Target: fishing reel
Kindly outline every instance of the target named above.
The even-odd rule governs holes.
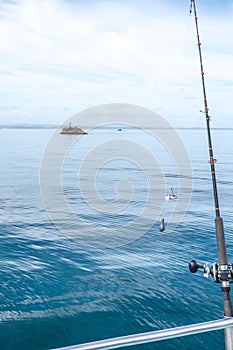
[[[191,273],[196,273],[199,269],[203,269],[204,271],[204,277],[207,278],[211,276],[214,278],[216,283],[229,282],[233,282],[233,264],[221,265],[217,263],[215,263],[210,267],[206,264],[198,264],[195,260],[191,260],[189,263],[189,269]]]

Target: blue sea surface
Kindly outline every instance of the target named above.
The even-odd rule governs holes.
[[[190,205],[186,208],[183,219],[172,233],[159,232],[159,218],[154,218],[154,225],[138,237],[120,246],[109,247],[89,245],[64,235],[50,219],[42,201],[39,175],[43,153],[54,129],[2,129],[0,133],[1,170],[0,175],[0,255],[0,350],[42,350],[82,343],[108,338],[207,321],[222,318],[223,310],[221,286],[215,283],[212,278],[204,279],[201,271],[194,275],[189,272],[188,264],[193,258],[202,263],[212,263],[217,261],[214,221],[215,216],[205,130],[197,129],[178,130],[191,159],[193,188]],[[138,169],[134,163],[130,165],[123,159],[110,162],[105,167],[98,158],[97,180],[101,201],[114,202],[114,184],[119,178],[134,183],[135,192],[130,195],[131,203],[125,206],[122,214],[99,212],[85,202],[85,194],[78,191],[77,178],[80,165],[88,154],[88,147],[93,149],[94,141],[102,142],[105,133],[109,139],[116,136],[116,130],[111,128],[106,131],[94,131],[88,135],[84,135],[81,144],[86,149],[83,153],[75,146],[64,161],[63,176],[63,191],[72,210],[79,213],[82,218],[95,226],[97,239],[102,227],[114,227],[124,232],[125,225],[139,215],[147,200],[146,179],[142,169]],[[229,262],[233,262],[233,229],[232,210],[233,206],[232,149],[233,130],[220,130],[213,130],[213,140],[217,161],[216,165],[221,214],[224,220]],[[201,349],[224,350],[224,334],[222,330],[209,333],[132,347],[138,350]],[[178,193],[177,173],[162,148],[156,156],[164,169],[165,182]],[[169,202],[165,203],[163,213],[166,225]],[[71,136],[61,135],[62,142]],[[122,129],[122,133],[133,133]],[[161,146],[155,144],[155,150]],[[56,192],[53,199],[56,204]],[[86,170],[88,176],[88,165],[87,161]]]

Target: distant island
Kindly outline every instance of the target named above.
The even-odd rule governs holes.
[[[80,128],[76,127],[72,127],[71,124],[72,123],[69,123],[69,127],[64,127],[62,130],[60,134],[64,134],[77,135],[88,134]]]

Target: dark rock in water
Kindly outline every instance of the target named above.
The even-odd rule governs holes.
[[[86,132],[81,129],[77,127],[70,127],[72,126],[64,128],[63,128],[60,134],[64,134],[77,135],[87,134]]]

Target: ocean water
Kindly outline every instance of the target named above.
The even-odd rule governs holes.
[[[199,262],[217,262],[214,223],[214,209],[205,130],[197,129],[178,130],[189,155],[192,166],[192,187],[189,206],[185,207],[182,220],[170,231],[159,232],[160,219],[164,216],[166,225],[174,207],[174,203],[164,203],[150,220],[150,226],[134,225],[135,218],[140,217],[142,209],[148,200],[146,172],[153,172],[153,166],[145,172],[125,158],[112,156],[111,141],[119,137],[115,128],[94,131],[70,148],[63,162],[60,176],[62,180],[62,192],[71,211],[82,220],[69,222],[64,231],[62,219],[63,212],[53,182],[53,165],[56,159],[56,148],[47,165],[48,175],[48,197],[53,210],[49,213],[43,202],[43,182],[40,177],[43,155],[55,130],[48,129],[2,129],[0,131],[1,140],[0,205],[0,350],[48,349],[130,334],[201,322],[221,318],[223,310],[221,287],[210,278],[205,280],[201,271],[194,275],[188,271],[188,262],[194,258]],[[229,262],[233,261],[233,230],[232,209],[233,205],[232,154],[231,144],[233,137],[233,130],[213,130],[213,142],[217,160],[216,167],[221,213],[224,220]],[[224,349],[223,331],[216,331],[210,333],[132,347],[134,349],[186,349],[206,349],[219,350]],[[163,171],[166,191],[173,187],[178,197],[183,193],[178,182],[180,175],[164,149],[158,144],[153,146],[156,157]],[[112,160],[107,162],[100,150],[91,157],[91,152],[102,144]],[[158,180],[155,173],[155,181],[149,190],[152,196],[159,191]],[[107,236],[108,229],[121,237],[116,242]],[[118,199],[115,187],[120,178],[123,186]],[[124,133],[132,136],[135,131],[122,129],[121,140],[126,140]],[[70,142],[70,136],[62,135],[61,143]],[[90,185],[93,170],[97,186]],[[69,226],[78,235],[68,236]],[[141,134],[134,137],[136,143],[143,139]],[[121,211],[114,207],[114,201],[121,205]],[[98,199],[93,189],[98,189]],[[92,233],[88,236],[88,226]],[[100,200],[104,205],[98,207]],[[131,230],[132,236],[127,236]]]

